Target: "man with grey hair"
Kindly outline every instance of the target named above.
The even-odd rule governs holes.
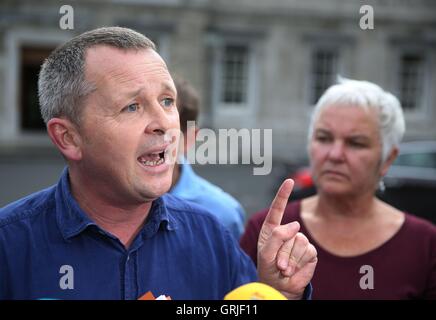
[[[136,299],[149,291],[156,295],[168,295],[175,299],[222,299],[226,293],[243,284],[259,280],[276,288],[291,300],[310,296],[310,281],[317,261],[315,248],[307,242],[294,241],[295,237],[301,238],[298,222],[280,226],[284,207],[292,187],[292,181],[285,181],[273,203],[259,242],[259,261],[258,274],[249,258],[242,252],[230,234],[205,210],[166,193],[171,186],[173,166],[169,152],[173,144],[178,144],[179,118],[175,102],[178,95],[166,65],[156,51],[152,42],[144,36],[130,29],[113,27],[96,29],[77,36],[54,51],[42,66],[39,81],[41,112],[46,123],[49,136],[68,163],[57,185],[29,196],[0,209],[0,299]]]

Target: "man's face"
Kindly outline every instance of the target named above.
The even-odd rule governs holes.
[[[81,120],[80,133],[82,138],[81,151],[82,157],[79,162],[80,174],[88,179],[97,193],[108,200],[123,205],[135,204],[154,199],[167,192],[171,185],[173,166],[164,161],[165,151],[175,138],[174,133],[179,132],[179,116],[175,105],[176,91],[173,81],[164,62],[156,52],[150,49],[140,50],[122,50],[106,46],[97,46],[86,51],[85,76],[87,81],[93,83],[97,89],[86,98]],[[169,138],[168,131],[174,135]]]

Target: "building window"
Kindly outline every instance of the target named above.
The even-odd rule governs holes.
[[[39,48],[22,46],[21,51],[20,87],[20,111],[21,119],[20,124],[23,131],[45,130],[45,125],[41,116],[39,108],[38,89],[38,75],[42,64],[45,58],[49,55],[53,48]]]
[[[310,101],[312,105],[316,104],[318,100],[327,88],[331,86],[335,82],[338,71],[338,52],[334,49],[329,49],[323,48],[314,50],[312,54],[311,71],[311,90]]]
[[[406,110],[416,110],[422,105],[421,97],[423,96],[424,74],[424,69],[425,59],[423,55],[419,54],[402,54],[400,57],[399,80],[399,90],[402,107]]]
[[[249,52],[248,45],[239,44],[235,45],[225,45],[221,62],[222,66],[222,85],[221,100],[224,104],[239,105],[247,104],[248,78]]]
[[[260,54],[259,42],[257,42],[261,35],[254,36],[249,33],[230,34],[227,32],[223,33],[211,33],[207,36],[209,45],[208,56],[211,60],[210,86],[211,108],[211,122],[213,127],[245,127],[253,125],[258,98],[258,93],[256,89],[258,84],[258,65],[256,62]]]

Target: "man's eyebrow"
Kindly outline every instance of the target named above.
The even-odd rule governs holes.
[[[123,94],[121,99],[120,100],[119,98],[120,102],[122,102],[126,99],[130,99],[135,97],[139,95],[141,92],[142,91],[146,89],[146,87],[144,86],[142,86],[138,88],[133,90],[125,90],[127,91]],[[169,83],[162,83],[161,86],[161,90],[166,91],[170,91],[174,93],[176,93],[176,90],[174,86],[173,86]]]
[[[315,133],[320,133],[329,134],[331,133],[328,129],[318,128],[315,130]]]
[[[127,91],[122,94],[123,99],[128,98],[132,98],[140,94],[141,91],[145,89],[145,87],[141,87],[136,89],[130,90],[125,90]]]
[[[163,91],[170,91],[176,93],[176,91],[175,87],[170,84],[169,82],[166,82],[161,84],[161,87]]]
[[[118,106],[123,107],[127,100],[131,99],[139,95],[142,90],[144,90],[145,87],[141,87],[136,89],[131,90],[127,90],[119,95],[116,99],[115,97],[115,104]]]

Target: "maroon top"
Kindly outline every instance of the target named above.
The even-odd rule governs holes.
[[[313,299],[436,299],[436,227],[429,222],[414,216],[407,214],[403,225],[393,237],[377,248],[367,253],[352,257],[339,257],[328,252],[324,249],[313,239],[301,219],[300,212],[301,200],[288,203],[281,224],[286,224],[293,221],[298,221],[301,226],[301,231],[318,250],[318,262],[312,282],[313,288]],[[240,240],[241,248],[257,263],[257,241],[262,224],[267,214],[267,209],[255,214],[249,219],[245,232]],[[360,268],[366,265],[372,267],[373,272]],[[371,272],[372,276],[373,289],[367,288],[371,281]],[[360,288],[362,283],[364,288]]]

